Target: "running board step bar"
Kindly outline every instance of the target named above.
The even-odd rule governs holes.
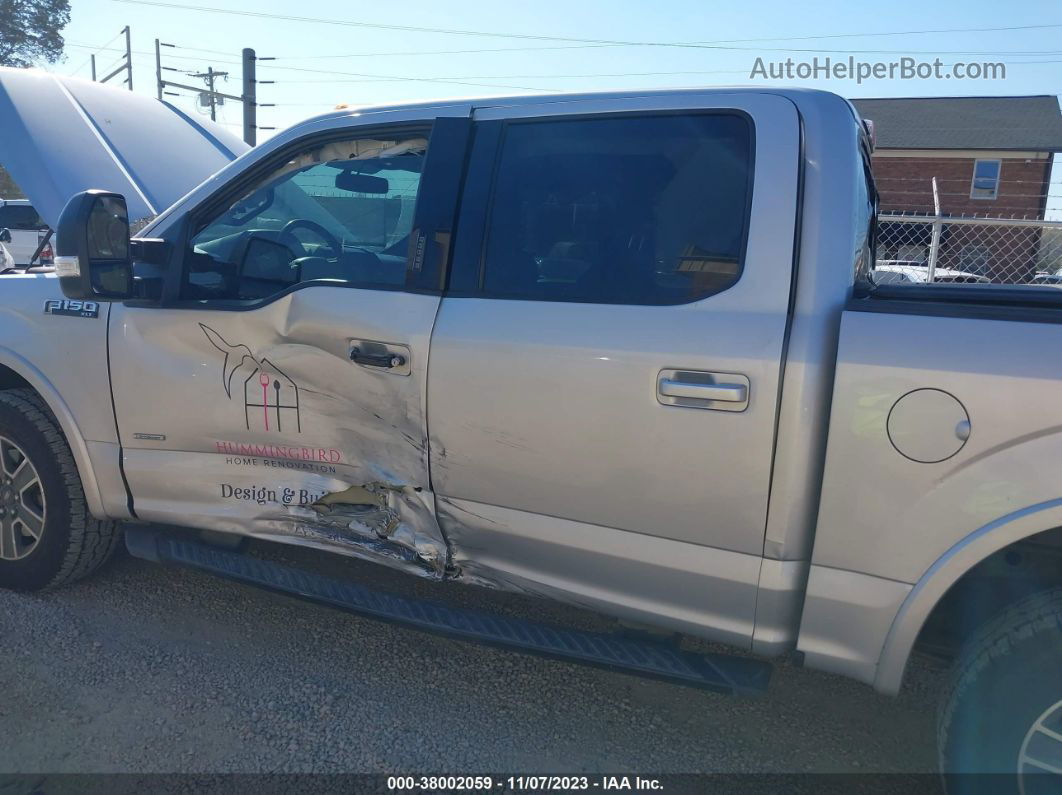
[[[565,628],[372,590],[361,585],[204,544],[149,527],[127,526],[125,543],[133,556],[148,560],[179,565],[213,573],[224,578],[297,597],[369,617],[447,636],[730,694],[753,695],[766,691],[773,666],[764,661],[720,654],[695,654],[670,644]]]

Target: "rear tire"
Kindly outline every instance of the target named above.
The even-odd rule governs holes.
[[[1033,793],[1062,791],[1062,587],[1024,598],[975,631],[958,657],[942,701],[939,724],[939,745],[944,774],[990,773],[999,775],[959,775],[946,778],[949,793]]]
[[[38,395],[31,389],[0,390],[0,587],[28,592],[56,588],[91,574],[110,558],[121,537],[116,522],[97,520],[90,515],[72,453],[54,417]]]

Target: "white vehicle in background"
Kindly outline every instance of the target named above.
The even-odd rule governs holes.
[[[14,259],[4,243],[0,242],[0,274],[15,267]]]
[[[44,221],[28,199],[0,199],[0,230],[8,230],[10,240],[0,241],[6,246],[14,260],[16,266],[25,267],[32,265],[51,265],[50,247],[41,253],[40,262],[30,262],[50,231],[48,224]]]
[[[1047,285],[1057,287],[1062,286],[1062,272],[1057,271],[1055,272],[1037,272],[1030,281],[1031,284],[1038,285]]]
[[[925,283],[929,281],[927,264],[917,260],[879,260],[874,268],[875,282],[879,284]],[[989,283],[989,279],[982,275],[959,270],[935,267],[933,282],[938,283]]]

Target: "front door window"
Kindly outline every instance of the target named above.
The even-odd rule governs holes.
[[[188,255],[182,298],[266,299],[303,282],[339,283],[362,287],[401,287],[405,282],[408,244],[427,144],[424,135],[384,140],[356,139],[319,145],[292,158],[275,169],[194,235]]]

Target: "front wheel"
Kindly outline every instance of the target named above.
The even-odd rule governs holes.
[[[86,576],[103,564],[113,552],[120,536],[116,523],[94,519],[88,512],[85,497],[71,451],[53,415],[36,393],[28,389],[0,390],[0,588],[34,591],[57,587]]]
[[[941,765],[946,777],[949,793],[1017,793],[1021,795],[1062,792],[1062,587],[1024,598],[984,625],[968,640],[956,663],[942,701],[939,724]]]

